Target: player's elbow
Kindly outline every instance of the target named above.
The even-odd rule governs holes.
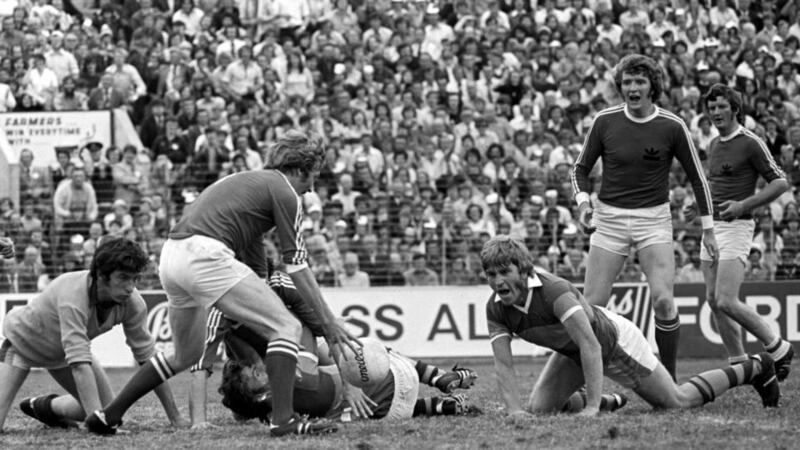
[[[774,186],[778,196],[786,192],[791,187],[788,181],[784,178],[780,178],[772,181],[770,184]]]

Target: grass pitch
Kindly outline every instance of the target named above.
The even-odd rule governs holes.
[[[800,368],[794,366],[794,371],[782,385],[781,409],[764,410],[753,387],[746,386],[732,390],[707,406],[688,411],[654,411],[634,394],[606,379],[605,392],[625,392],[631,401],[625,408],[615,413],[605,413],[594,419],[583,419],[568,415],[537,417],[522,427],[506,424],[496,389],[491,362],[485,360],[462,365],[476,369],[480,378],[471,390],[465,391],[471,402],[483,409],[483,415],[476,417],[443,417],[411,419],[397,422],[375,421],[359,421],[342,425],[338,433],[321,437],[271,438],[265,426],[255,421],[238,424],[220,403],[216,388],[219,383],[220,370],[211,379],[209,393],[209,417],[219,428],[205,431],[177,430],[170,428],[156,397],[150,394],[133,407],[125,417],[125,427],[131,434],[111,437],[94,437],[81,430],[68,431],[48,429],[21,413],[15,404],[25,397],[61,391],[45,372],[33,372],[21,390],[6,422],[6,432],[0,436],[0,448],[43,448],[228,449],[245,448],[296,449],[374,449],[397,448],[411,449],[554,448],[626,448],[635,449],[672,448],[676,449],[693,448],[711,449],[752,448],[788,449],[800,447],[800,380]],[[545,358],[521,359],[517,363],[521,395],[527,396],[544,364]],[[678,378],[684,381],[692,374],[725,364],[722,358],[716,360],[680,360]],[[181,374],[170,382],[182,411],[187,414],[189,376]],[[133,370],[112,370],[109,374],[114,388],[118,390],[131,375]],[[420,395],[435,395],[435,390],[422,386]],[[444,368],[452,366],[452,361],[431,361]]]

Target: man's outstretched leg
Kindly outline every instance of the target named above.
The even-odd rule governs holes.
[[[93,412],[86,420],[86,425],[89,431],[98,434],[115,434],[125,412],[137,401],[146,394],[176,374],[188,368],[199,359],[203,352],[205,336],[206,311],[204,307],[196,306],[188,308],[176,308],[170,307],[169,316],[170,324],[173,334],[174,354],[167,357],[162,353],[158,353],[145,363],[139,369],[123,388],[119,395],[100,411]]]
[[[465,368],[460,368],[456,364],[451,371],[445,371],[433,365],[428,364],[422,361],[416,361],[415,368],[419,377],[420,382],[436,388],[445,393],[450,393],[455,389],[469,389],[475,382],[477,375],[474,370]]]

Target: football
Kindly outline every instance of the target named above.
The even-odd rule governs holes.
[[[360,338],[361,347],[355,344],[355,353],[348,346],[344,346],[343,353],[343,357],[339,364],[341,373],[344,380],[356,387],[365,387],[372,386],[380,382],[388,375],[390,365],[388,352],[381,342],[372,338]]]

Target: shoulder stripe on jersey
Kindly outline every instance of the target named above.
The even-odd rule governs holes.
[[[291,278],[287,275],[279,273],[274,273],[271,277],[269,281],[270,286],[283,287],[288,288],[295,289],[295,286]]]
[[[624,102],[619,105],[607,108],[597,113],[592,122],[585,135],[584,143],[580,152],[576,158],[570,175],[570,179],[574,195],[581,191],[580,190],[577,180],[576,173],[576,165],[584,159],[589,137],[599,117],[605,115],[616,113],[622,111],[624,108]]]
[[[786,177],[785,173],[781,167],[777,164],[774,158],[770,152],[766,144],[760,137],[750,130],[742,126],[742,134],[752,139],[756,142],[763,154],[763,155],[769,162],[770,167],[778,174],[779,174],[779,178],[785,179]]]
[[[710,188],[706,179],[703,167],[690,132],[683,119],[671,112],[659,107],[658,109],[659,113],[658,115],[674,121],[680,125],[689,144],[691,155],[702,184],[704,188],[703,194],[709,209],[709,212],[713,214],[713,204],[710,191]],[[698,195],[695,191],[694,196]]]

